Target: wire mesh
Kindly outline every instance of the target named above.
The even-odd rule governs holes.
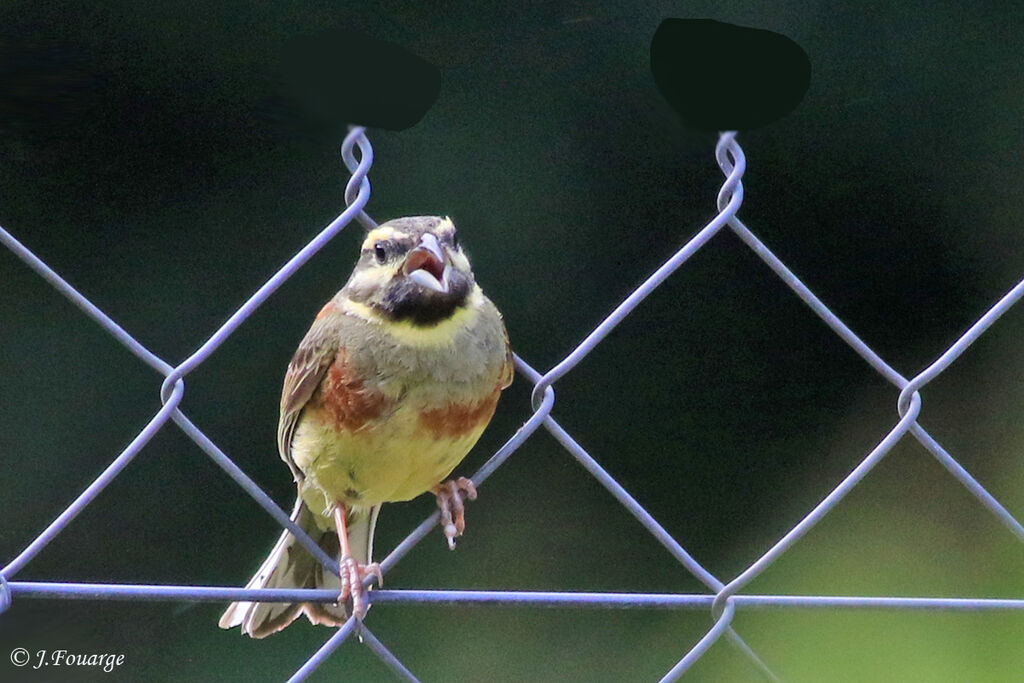
[[[707,594],[605,593],[509,591],[412,590],[378,589],[368,595],[373,604],[419,603],[552,606],[579,608],[709,610],[714,621],[703,637],[687,649],[661,680],[677,680],[724,634],[768,680],[778,678],[731,626],[738,609],[874,609],[974,611],[1024,610],[1024,599],[927,598],[923,597],[768,595],[743,594],[742,590],[828,514],[907,434],[914,438],[1020,541],[1024,543],[1024,526],[916,421],[922,406],[921,392],[1024,295],[1024,280],[1004,295],[924,371],[909,380],[893,369],[843,322],[738,219],[737,214],[743,200],[744,155],[732,132],[721,133],[714,153],[725,179],[717,198],[718,214],[640,285],[571,352],[544,374],[516,355],[516,370],[533,385],[531,416],[472,477],[478,487],[537,431],[544,428],[684,567],[711,591]],[[555,386],[652,292],[726,226],[740,238],[823,322],[898,391],[896,423],[878,444],[802,520],[730,582],[724,582],[706,569],[554,419]],[[200,429],[180,410],[187,375],[205,361],[268,297],[353,219],[369,228],[377,225],[364,209],[371,195],[368,175],[374,154],[363,127],[352,127],[341,148],[342,159],[352,175],[345,189],[346,209],[283,266],[187,359],[175,367],[156,356],[0,226],[0,242],[143,362],[165,377],[160,390],[162,405],[136,437],[64,511],[0,571],[0,612],[7,610],[15,598],[202,601],[334,601],[338,595],[331,591],[307,589],[250,589],[223,587],[14,581],[16,575],[88,505],[168,422],[173,422],[270,515],[331,571],[338,572],[337,560],[328,556]],[[337,630],[288,680],[303,681],[353,634],[400,679],[417,679],[364,624],[352,618]],[[385,575],[439,522],[439,511],[424,520],[379,563]]]

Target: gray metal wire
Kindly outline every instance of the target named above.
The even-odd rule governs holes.
[[[687,570],[709,589],[709,594],[586,593],[513,591],[374,590],[368,600],[382,605],[427,603],[621,609],[708,609],[713,619],[711,627],[661,679],[668,682],[679,679],[724,634],[768,680],[779,680],[731,626],[736,609],[880,609],[978,611],[1024,610],[1024,599],[927,598],[923,597],[751,595],[740,592],[821,520],[908,434],[922,444],[973,496],[1023,543],[1024,526],[916,421],[922,407],[921,390],[943,371],[1024,295],[1024,279],[1001,298],[925,370],[908,380],[892,368],[844,323],[737,218],[743,198],[742,177],[747,163],[733,132],[721,133],[714,153],[726,178],[717,197],[718,214],[641,284],[571,352],[543,375],[516,355],[516,370],[534,385],[531,416],[472,477],[478,487],[542,426]],[[708,571],[553,418],[554,384],[568,373],[658,286],[726,226],[733,231],[815,314],[878,373],[900,390],[896,404],[898,419],[879,444],[792,529],[730,582],[723,582]],[[352,175],[345,189],[346,209],[265,283],[187,359],[175,367],[156,356],[0,226],[0,242],[148,366],[164,377],[160,390],[162,406],[134,439],[82,493],[0,572],[0,614],[6,610],[14,598],[223,601],[246,600],[285,601],[333,601],[337,595],[330,591],[305,589],[252,589],[221,587],[16,581],[12,579],[132,461],[149,440],[170,421],[187,435],[259,505],[331,571],[338,573],[337,560],[326,555],[239,467],[180,410],[187,375],[201,364],[286,280],[353,219],[370,228],[377,225],[364,209],[370,195],[368,176],[374,153],[362,127],[352,127],[341,148],[342,159]],[[350,618],[288,680],[303,681],[353,634],[401,679],[415,681],[415,676],[361,623]],[[420,524],[380,562],[385,575],[439,522],[437,511]]]

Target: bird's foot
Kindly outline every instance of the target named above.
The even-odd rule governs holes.
[[[437,505],[441,512],[441,522],[450,550],[455,548],[455,538],[463,534],[465,527],[465,509],[463,496],[469,500],[475,500],[477,496],[476,486],[469,478],[461,477],[457,479],[444,481],[431,489],[437,499]]]
[[[342,604],[351,597],[352,605],[352,615],[361,620],[365,617],[368,607],[366,592],[363,586],[363,581],[369,576],[376,577],[378,585],[382,585],[383,579],[381,568],[377,562],[361,566],[352,555],[347,555],[341,558],[340,569],[342,587],[338,599],[338,604]]]

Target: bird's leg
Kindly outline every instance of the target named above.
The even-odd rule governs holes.
[[[347,531],[347,525],[345,517],[346,511],[345,506],[340,502],[335,505],[333,512],[341,551],[340,570],[340,576],[342,585],[338,600],[338,604],[343,604],[346,599],[352,597],[352,615],[360,620],[364,619],[367,610],[366,595],[362,583],[367,576],[372,574],[382,583],[382,575],[380,566],[377,562],[366,565],[360,565],[351,553]]]
[[[437,499],[437,504],[441,513],[441,522],[450,550],[455,548],[455,538],[463,534],[465,527],[465,508],[463,500],[463,494],[468,501],[477,499],[477,492],[474,484],[469,478],[461,477],[457,479],[444,481],[431,489]]]

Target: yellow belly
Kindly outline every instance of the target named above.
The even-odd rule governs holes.
[[[292,459],[305,476],[301,489],[303,498],[309,508],[329,526],[329,511],[337,501],[355,509],[383,503],[408,500],[421,494],[444,479],[465,456],[480,437],[487,419],[457,435],[440,435],[423,427],[419,410],[405,403],[385,419],[354,431],[339,431],[320,407],[307,407],[300,418],[292,443]]]

